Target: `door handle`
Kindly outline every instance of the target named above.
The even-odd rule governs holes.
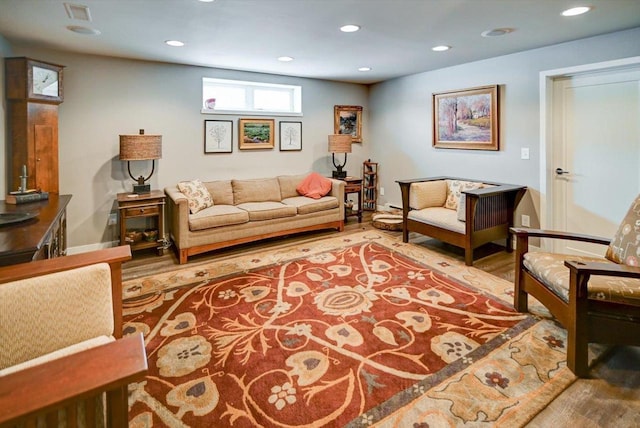
[[[567,171],[566,171],[561,168],[557,168],[556,167],[555,172],[557,175],[569,174],[571,172]]]

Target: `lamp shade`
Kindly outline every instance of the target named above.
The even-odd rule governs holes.
[[[328,136],[328,151],[332,153],[351,153],[351,148],[352,136],[349,134],[334,134]]]
[[[120,135],[120,144],[119,159],[124,161],[139,160],[151,160],[160,159],[162,156],[162,135],[145,135],[144,130],[140,130],[140,135]]]

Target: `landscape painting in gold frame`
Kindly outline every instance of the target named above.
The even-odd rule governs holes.
[[[243,150],[274,149],[274,119],[239,119],[239,149]]]
[[[433,146],[437,148],[465,149],[474,150],[499,150],[499,119],[498,96],[498,85],[487,86],[433,94]]]
[[[352,143],[362,143],[362,113],[363,109],[362,106],[344,105],[334,105],[334,134],[350,134],[352,137]]]

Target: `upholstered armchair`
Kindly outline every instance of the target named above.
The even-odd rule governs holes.
[[[567,330],[567,365],[578,377],[587,377],[589,369],[588,343],[597,343],[627,345],[640,345],[640,269],[638,265],[640,258],[640,194],[632,205],[612,240],[584,235],[578,235],[561,232],[512,228],[512,232],[516,235],[516,268],[514,306],[520,313],[528,310],[528,294],[542,303]],[[541,252],[528,252],[529,237],[560,239],[589,242],[608,246],[604,257],[600,258]]]
[[[104,426],[127,427],[127,384],[141,378],[147,370],[146,356],[141,335],[122,338],[122,302],[121,263],[131,258],[129,245],[104,250],[0,268],[0,426]]]

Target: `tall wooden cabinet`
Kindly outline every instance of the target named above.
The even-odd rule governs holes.
[[[8,136],[7,147],[8,169],[7,191],[15,191],[19,189],[25,166],[27,173],[27,189],[38,189],[52,193],[59,193],[58,130],[58,106],[63,100],[62,72],[63,66],[22,57],[5,59],[5,77],[6,87]]]

